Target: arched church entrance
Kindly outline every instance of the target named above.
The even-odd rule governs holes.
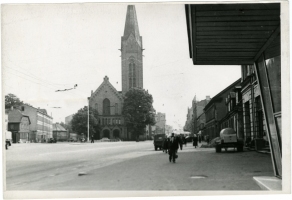
[[[114,139],[115,138],[120,138],[120,131],[117,129],[116,128],[113,132]]]
[[[94,135],[94,140],[99,140],[100,138],[100,130],[96,130],[95,134]]]
[[[104,129],[106,130],[103,130],[103,136],[102,137],[110,138],[110,131],[108,129]]]

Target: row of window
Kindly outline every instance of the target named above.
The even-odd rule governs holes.
[[[49,127],[52,127],[52,122],[51,124],[41,121],[38,120],[37,122],[37,126],[38,125]]]
[[[47,132],[52,131],[52,127],[50,126],[43,126],[38,124],[37,126],[37,130],[47,131],[49,131]]]
[[[102,125],[120,125],[122,124],[122,120],[119,118],[103,118],[99,120],[99,123]]]
[[[52,119],[47,118],[49,117],[43,116],[42,116],[38,114],[38,118],[37,119],[39,123],[39,121],[44,122],[48,124],[52,124]]]

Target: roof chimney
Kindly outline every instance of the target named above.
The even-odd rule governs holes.
[[[209,101],[210,100],[210,96],[206,96],[206,100]]]

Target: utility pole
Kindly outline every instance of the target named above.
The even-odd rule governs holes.
[[[90,108],[89,103],[90,97],[88,97],[88,125],[87,123],[88,131],[88,136],[87,140],[89,143],[89,106]]]

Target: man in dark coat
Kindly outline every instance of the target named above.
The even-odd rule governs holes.
[[[94,135],[91,135],[91,143],[94,143]]]
[[[173,132],[170,138],[168,147],[169,149],[169,161],[171,162],[172,159],[173,163],[175,163],[176,155],[176,153],[179,147],[178,138],[177,140],[174,136],[174,134]]]
[[[194,136],[193,141],[193,146],[195,146],[195,149],[198,145],[198,138],[195,134]]]

